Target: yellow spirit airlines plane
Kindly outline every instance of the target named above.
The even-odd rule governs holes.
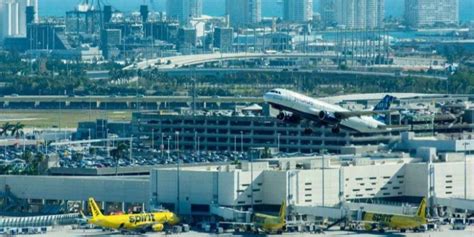
[[[86,220],[89,224],[93,224],[101,227],[120,230],[123,231],[137,232],[158,231],[162,231],[164,228],[164,224],[174,225],[178,223],[179,219],[174,213],[167,211],[158,212],[150,213],[132,214],[110,215],[103,215],[97,205],[93,198],[89,198],[88,203],[89,209],[92,215],[92,218]]]
[[[396,229],[404,232],[409,229],[416,231],[419,230],[422,225],[427,223],[426,216],[426,200],[427,199],[423,198],[417,212],[415,216],[399,215],[378,213],[364,212],[362,218],[362,222],[366,223],[365,227],[370,230],[377,229],[381,231],[385,228]]]
[[[255,226],[257,229],[257,231],[261,229],[265,232],[270,233],[280,233],[285,229],[286,225],[286,202],[284,201],[281,206],[280,211],[278,216],[266,215],[267,214],[256,213],[254,217],[254,222]]]

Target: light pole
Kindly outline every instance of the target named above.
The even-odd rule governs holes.
[[[170,158],[170,144],[171,136],[168,136],[167,141],[167,157],[169,161]]]
[[[161,159],[163,159],[164,144],[164,133],[161,133],[161,144],[160,148],[161,152]]]
[[[280,153],[280,138],[281,134],[279,132],[277,135],[277,153]]]
[[[471,143],[465,142],[463,143],[465,152],[464,153],[464,199],[467,199],[467,153],[467,145],[471,145],[469,144]]]
[[[322,203],[323,208],[325,205],[325,159],[324,152],[325,154],[325,149],[321,149],[322,157],[322,167],[321,165],[322,173]]]
[[[177,131],[175,132],[176,138],[176,143],[177,161],[177,213],[179,216],[180,212],[180,163],[179,146],[179,131]]]
[[[236,143],[237,137],[238,136],[234,135],[234,153],[236,153]]]
[[[198,131],[194,130],[194,152],[197,152],[197,132]]]
[[[241,153],[243,153],[243,131],[240,131],[240,135],[241,145]]]
[[[152,138],[151,141],[151,146],[153,151],[154,149],[154,128],[152,128],[151,133],[152,133],[151,138]]]

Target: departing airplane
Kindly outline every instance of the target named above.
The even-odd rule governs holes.
[[[380,231],[384,231],[385,228],[396,229],[404,232],[407,230],[411,230],[418,231],[422,225],[427,224],[426,213],[426,200],[427,199],[423,198],[417,211],[416,215],[412,216],[391,214],[380,213],[362,212],[362,222],[365,223],[365,228],[369,230],[377,229]]]
[[[376,105],[372,111],[351,111],[340,106],[332,104],[316,99],[285,89],[273,89],[265,94],[263,98],[268,103],[274,108],[280,111],[277,117],[280,120],[289,123],[299,123],[304,119],[316,124],[332,126],[332,133],[339,133],[341,127],[361,132],[366,132],[375,129],[380,129],[386,127],[384,113],[388,112],[388,110],[395,97],[387,95]],[[311,129],[306,129],[305,132],[312,133]]]
[[[89,198],[88,203],[89,209],[92,215],[92,218],[87,219],[87,223],[96,225],[105,228],[120,230],[126,232],[139,232],[143,233],[149,231],[162,231],[165,224],[174,225],[179,223],[179,219],[174,213],[167,211],[158,212],[150,213],[132,214],[110,215],[103,215],[93,198]]]
[[[262,230],[267,233],[280,233],[285,229],[286,225],[286,203],[284,200],[281,206],[279,214],[278,216],[274,216],[260,213],[255,213],[254,218],[254,223],[257,231]]]

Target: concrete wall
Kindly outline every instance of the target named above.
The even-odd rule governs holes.
[[[145,178],[127,178],[121,177],[117,178],[113,177],[71,177],[49,176],[10,176],[2,175],[0,178],[0,190],[5,192],[7,185],[13,194],[19,198],[26,199],[66,200],[83,201],[90,197],[94,197],[97,201],[113,202],[148,203],[149,198],[149,179]]]

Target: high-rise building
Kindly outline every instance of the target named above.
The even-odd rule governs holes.
[[[320,0],[320,8],[319,10],[321,15],[321,19],[322,23],[326,26],[331,26],[335,24],[335,1],[337,0]]]
[[[191,18],[201,17],[202,15],[202,0],[167,0],[167,5],[166,3],[167,11],[167,15],[169,19],[177,20],[181,23],[186,24],[189,20]]]
[[[338,25],[344,26],[349,29],[369,29],[378,28],[383,26],[384,10],[384,0],[335,0],[335,20]]]
[[[178,40],[177,45],[180,50],[184,50],[183,49],[187,50],[191,49],[195,46],[196,46],[197,37],[196,36],[196,29],[192,28],[187,28],[183,27],[178,30]]]
[[[0,0],[0,43],[7,37],[25,37],[27,32],[27,7],[29,6],[34,7],[29,9],[30,15],[32,10],[36,13],[33,17],[33,21],[37,23],[38,17],[38,0]]]
[[[313,14],[313,0],[284,0],[283,13],[283,18],[285,21],[294,22],[306,22],[312,20]]]
[[[254,24],[261,21],[261,0],[226,0],[226,13],[229,17],[230,23],[231,26],[236,27],[244,25]]]
[[[221,52],[228,52],[232,50],[233,38],[233,29],[231,28],[217,27],[214,30],[214,38],[213,36],[214,43],[214,47],[219,48]]]
[[[449,25],[457,25],[459,21],[459,0],[405,0],[405,19],[408,26],[416,28],[424,27],[429,26],[433,26],[438,24]]]

